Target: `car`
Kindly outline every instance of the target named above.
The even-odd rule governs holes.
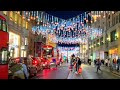
[[[32,57],[30,63],[29,61],[29,65],[28,68],[29,66],[29,71],[30,75],[32,75],[36,76],[37,73],[41,70],[43,70],[41,59],[38,57]]]
[[[50,69],[50,61],[49,60],[45,58],[41,58],[42,64],[43,69],[47,69],[45,68]]]

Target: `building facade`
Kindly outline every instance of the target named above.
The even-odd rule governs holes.
[[[30,44],[28,43],[29,33],[30,32],[32,31],[32,26],[31,22],[24,18],[23,13],[23,11],[0,11],[0,14],[5,16],[7,20],[8,25],[9,37],[9,48],[10,56],[14,58],[19,57],[27,57],[29,53],[27,52],[29,52],[28,47]]]
[[[102,15],[98,18],[97,17],[96,23],[95,21],[92,25],[92,28],[95,27],[99,29],[100,29],[104,30],[102,31],[102,35],[98,36],[95,38],[89,40],[88,44],[89,48],[88,53],[89,51],[89,59],[90,57],[93,61],[94,60],[98,58],[103,59],[110,58],[112,60],[114,58],[116,58],[117,60],[118,56],[120,56],[120,30],[119,31],[120,27],[120,11],[115,12],[115,11],[113,12],[111,11],[109,12],[104,15],[100,14]]]

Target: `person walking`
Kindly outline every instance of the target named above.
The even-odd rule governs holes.
[[[99,69],[102,73],[102,71],[101,68],[100,70],[101,62],[99,58],[97,61],[97,73]]]
[[[81,65],[81,61],[79,57],[77,57],[77,61],[76,68],[77,73]]]
[[[118,67],[117,70],[119,73],[120,67],[120,57],[118,57],[117,63]]]
[[[105,64],[107,68],[108,65],[108,59],[105,59]]]

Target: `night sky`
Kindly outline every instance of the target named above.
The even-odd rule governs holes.
[[[62,18],[63,19],[67,19],[72,18],[78,15],[79,15],[85,11],[44,11],[47,13],[56,17]]]

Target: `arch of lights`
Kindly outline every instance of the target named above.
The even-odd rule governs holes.
[[[33,26],[32,30],[35,34],[36,31],[39,35],[41,33],[43,35],[47,37],[49,34],[51,37],[51,41],[54,41],[54,43],[61,43],[70,44],[74,44],[78,43],[83,44],[87,43],[89,37],[90,38],[95,38],[99,36],[101,36],[103,31],[101,27],[97,28],[92,27],[92,23],[96,22],[97,19],[101,18],[105,18],[107,14],[114,13],[114,11],[88,11],[81,14],[75,17],[71,18],[67,20],[62,19],[57,17],[55,17],[46,13],[42,11],[24,11],[24,19],[25,17],[29,20],[27,21],[34,20],[36,21],[36,25],[34,26]]]

